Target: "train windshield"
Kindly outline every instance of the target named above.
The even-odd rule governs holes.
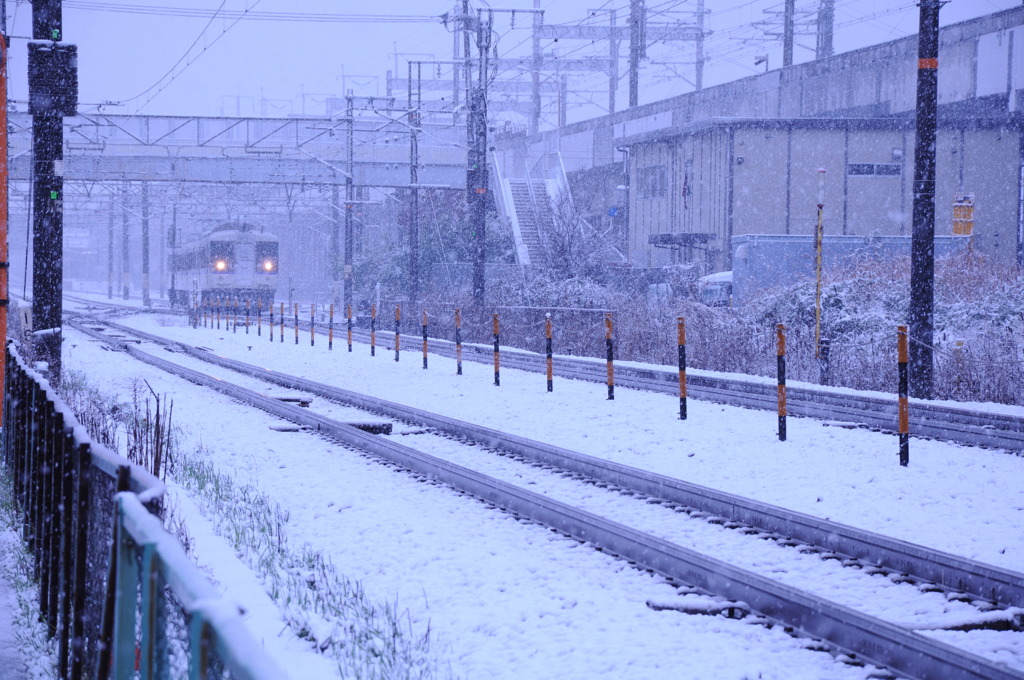
[[[210,260],[212,269],[217,272],[227,272],[232,270],[234,265],[234,244],[229,242],[210,241]]]
[[[258,242],[255,244],[256,266],[257,271],[263,273],[276,273],[278,266],[278,242]]]

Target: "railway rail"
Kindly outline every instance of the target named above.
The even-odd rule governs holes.
[[[912,436],[927,437],[969,445],[1001,449],[1024,455],[1024,417],[1005,413],[997,413],[946,403],[910,399],[910,427]],[[790,415],[809,417],[853,427],[862,427],[893,433],[897,432],[897,398],[874,395],[840,388],[806,385],[791,381],[787,384],[787,408]],[[689,368],[687,372],[687,391],[690,398],[755,409],[773,411],[777,409],[777,387],[773,379],[732,374],[721,374]],[[678,370],[669,367],[635,366],[624,361],[615,364],[615,382],[620,386],[664,393],[678,394]],[[554,375],[564,378],[604,383],[607,377],[606,363],[599,359],[558,355],[553,364]],[[537,353],[507,347],[502,349],[501,362],[504,367],[539,373],[546,372],[545,356]],[[462,343],[463,360],[485,363],[493,362],[493,347],[489,345]],[[430,338],[430,352],[441,356],[455,357],[455,342],[438,338]],[[393,333],[385,329],[377,329],[378,342],[393,342]],[[356,328],[352,333],[362,342],[369,343],[369,332]],[[112,307],[117,305],[79,299],[84,302]],[[300,328],[308,330],[308,321],[300,318]],[[411,351],[416,342],[412,342],[406,351]]]
[[[581,540],[681,582],[749,606],[758,613],[806,635],[826,640],[834,647],[915,678],[1024,678],[1022,673],[882,620],[684,548],[680,545],[386,439],[367,434],[326,417],[152,355],[79,322],[71,324],[94,337],[119,346],[138,359],[379,456]],[[635,469],[429,413],[225,359],[196,348],[105,321],[112,328],[277,385],[315,394],[474,441],[598,483],[615,491],[638,496],[641,503],[665,504],[736,529],[753,528],[760,537],[774,537],[781,545],[810,544],[830,557],[845,556],[851,566],[883,567],[902,579],[905,574],[1011,608],[1024,604],[1024,576],[892,539]],[[1021,627],[1020,614],[1007,609],[1006,627]]]

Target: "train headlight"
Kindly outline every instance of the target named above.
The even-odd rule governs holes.
[[[273,272],[275,268],[275,264],[273,260],[267,260],[263,261],[262,267],[265,272],[269,273]]]
[[[223,272],[227,270],[228,265],[226,260],[222,259],[217,259],[214,264],[215,269],[219,272]]]

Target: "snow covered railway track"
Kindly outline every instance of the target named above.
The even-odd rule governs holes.
[[[911,434],[970,445],[1024,452],[1024,418],[1012,415],[986,412],[939,403],[911,400],[910,415]],[[837,388],[804,386],[791,381],[787,386],[787,407],[790,414],[896,433],[897,429],[897,399],[875,396]],[[715,375],[690,368],[687,372],[687,390],[689,396],[696,399],[761,410],[777,410],[777,391],[775,381],[763,378]],[[615,381],[617,385],[650,391],[678,394],[678,372],[669,368],[661,369],[641,368],[622,363],[615,363]],[[597,359],[557,356],[553,365],[553,374],[565,378],[604,383],[607,377],[606,363]],[[502,367],[540,373],[546,370],[545,358],[539,354],[513,349],[503,349],[500,358]],[[463,359],[484,363],[493,362],[493,347],[463,343]],[[451,341],[430,339],[430,351],[441,356],[455,357],[455,347]],[[378,329],[378,342],[391,341],[392,334]],[[369,343],[369,334],[356,331],[361,340]]]
[[[889,667],[910,677],[1024,678],[1023,674],[907,630],[906,626],[893,624],[727,563],[681,547],[681,541],[667,540],[593,513],[397,443],[362,433],[315,413],[280,402],[148,354],[133,347],[125,348],[132,356],[246,402],[477,497],[516,514],[538,522],[676,580],[746,605],[772,620],[810,636],[824,639],[839,649]],[[663,495],[629,488],[629,467],[610,465],[615,474],[627,474],[617,481],[603,481],[597,486],[614,485],[614,490],[640,495],[639,505],[663,501]],[[485,439],[502,434],[484,430],[471,437],[488,446],[510,447]],[[409,411],[387,415],[427,425],[418,416],[431,414]],[[309,384],[285,382],[289,377],[279,375],[280,385],[309,392]],[[372,400],[361,406],[383,413],[386,403]],[[237,370],[247,365],[221,360],[226,368]],[[248,367],[250,373],[266,379],[265,371]],[[464,438],[467,432],[436,427]],[[680,511],[672,500],[662,511]],[[563,451],[586,463],[588,457]],[[664,478],[653,478],[651,483],[675,482]],[[719,498],[719,502],[739,501],[742,506],[743,499]],[[521,444],[545,447],[522,439]],[[196,357],[210,354],[194,349]],[[827,522],[820,529],[828,531]],[[149,335],[152,340],[167,342]],[[529,455],[519,450],[516,455]],[[575,474],[590,474],[579,470]]]
[[[169,345],[198,359],[287,388],[322,397],[435,430],[601,482],[626,491],[709,515],[713,521],[732,523],[756,529],[783,541],[796,541],[816,548],[826,556],[858,561],[867,568],[888,570],[897,578],[912,578],[956,592],[966,593],[1005,607],[1024,607],[1024,574],[1014,572],[867,531],[650,472],[434,413],[219,356],[185,343],[173,341],[108,321],[110,327],[155,343]]]

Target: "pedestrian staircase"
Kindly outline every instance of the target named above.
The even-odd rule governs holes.
[[[530,264],[539,265],[548,261],[542,236],[543,231],[552,223],[551,200],[547,192],[546,182],[542,180],[520,179],[509,179],[508,182],[512,203],[519,229],[519,236],[528,256]]]

